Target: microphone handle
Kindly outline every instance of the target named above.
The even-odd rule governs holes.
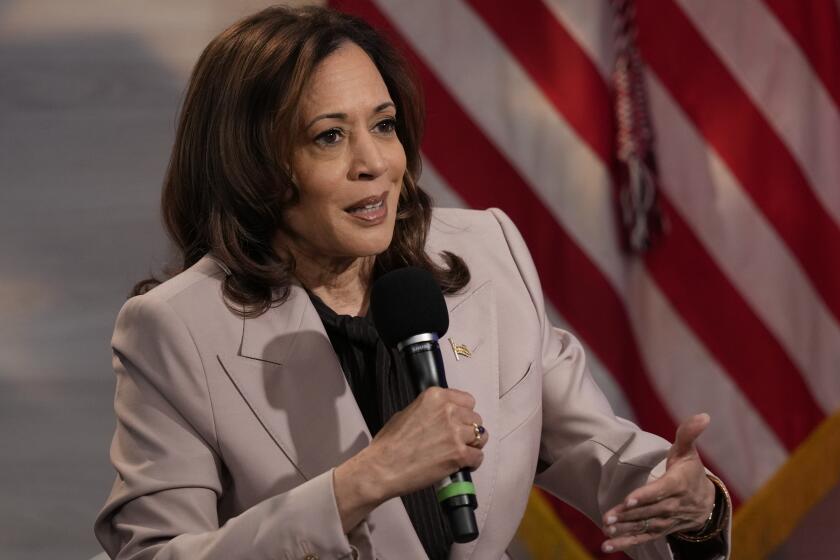
[[[469,542],[477,538],[479,533],[474,511],[477,507],[475,489],[468,469],[461,469],[437,483],[435,487],[439,503],[446,513],[455,542],[460,543]],[[436,335],[433,340],[428,340],[404,346],[402,352],[419,394],[428,388],[433,386],[448,388],[441,354]]]

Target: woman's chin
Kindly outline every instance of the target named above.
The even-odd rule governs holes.
[[[360,257],[375,257],[387,251],[391,243],[383,243],[365,247],[360,249],[358,253]]]
[[[341,236],[344,239],[338,240],[348,245],[348,249],[352,249],[352,254],[359,256],[374,256],[385,252],[389,247],[392,241],[394,234],[394,222],[387,221],[374,227],[355,227]]]
[[[389,248],[392,240],[392,235],[382,236],[377,239],[359,240],[361,242],[354,245],[352,253],[358,257],[374,257],[383,253]]]

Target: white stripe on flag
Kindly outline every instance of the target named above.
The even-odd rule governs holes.
[[[830,413],[840,406],[840,376],[837,371],[840,360],[840,329],[785,244],[747,196],[725,164],[705,142],[656,77],[649,73],[647,83],[653,113],[663,190],[701,240],[706,249],[795,363],[824,412]]]
[[[840,225],[840,157],[837,152],[840,141],[840,113],[799,47],[764,4],[756,0],[708,0],[702,2],[676,0],[738,82],[748,93],[752,100],[794,156],[817,197],[836,222]]]
[[[653,384],[664,397],[663,402],[680,421],[699,412],[708,412],[713,420],[698,443],[700,450],[710,457],[727,478],[727,482],[740,497],[749,497],[789,458],[785,448],[729,376],[708,353],[658,290],[652,288],[644,274],[639,274],[637,288],[630,291],[627,298],[635,304],[628,306],[634,328],[647,334],[642,337],[641,351],[652,377]]]
[[[447,183],[439,174],[428,158],[423,155],[423,161],[422,174],[419,183],[422,188],[432,197],[434,206],[440,207],[459,208],[467,208],[469,207],[463,200]]]
[[[613,71],[615,55],[614,29],[612,11],[608,2],[601,0],[545,0],[545,4],[567,31],[588,55],[604,78],[609,78]]]

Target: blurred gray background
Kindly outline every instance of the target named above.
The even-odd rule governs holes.
[[[100,0],[0,0],[0,557],[4,560],[42,558],[88,559],[100,551],[92,531],[93,520],[109,490],[114,475],[107,456],[113,425],[113,383],[109,342],[115,317],[133,283],[161,267],[168,253],[158,214],[159,191],[174,133],[177,111],[191,66],[207,42],[228,24],[270,2],[207,0],[120,2]]]

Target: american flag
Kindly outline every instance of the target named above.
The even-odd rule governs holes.
[[[574,332],[586,345],[590,368],[618,413],[671,440],[678,422],[696,412],[709,411],[713,421],[698,445],[706,464],[725,480],[735,500],[734,549],[737,559],[806,558],[804,550],[829,551],[808,537],[822,521],[815,511],[840,511],[840,116],[840,8],[835,0],[636,0],[630,4],[635,31],[628,36],[644,63],[638,80],[646,95],[658,172],[658,203],[664,217],[664,232],[647,252],[626,252],[617,207],[616,55],[619,35],[615,7],[609,0],[347,0],[333,3],[340,9],[361,16],[392,38],[415,66],[423,84],[428,111],[422,184],[442,206],[501,207],[517,223],[532,252],[555,323]],[[599,558],[600,530],[546,494],[535,489],[518,537],[532,558]],[[823,529],[840,529],[836,518],[824,521]]]

